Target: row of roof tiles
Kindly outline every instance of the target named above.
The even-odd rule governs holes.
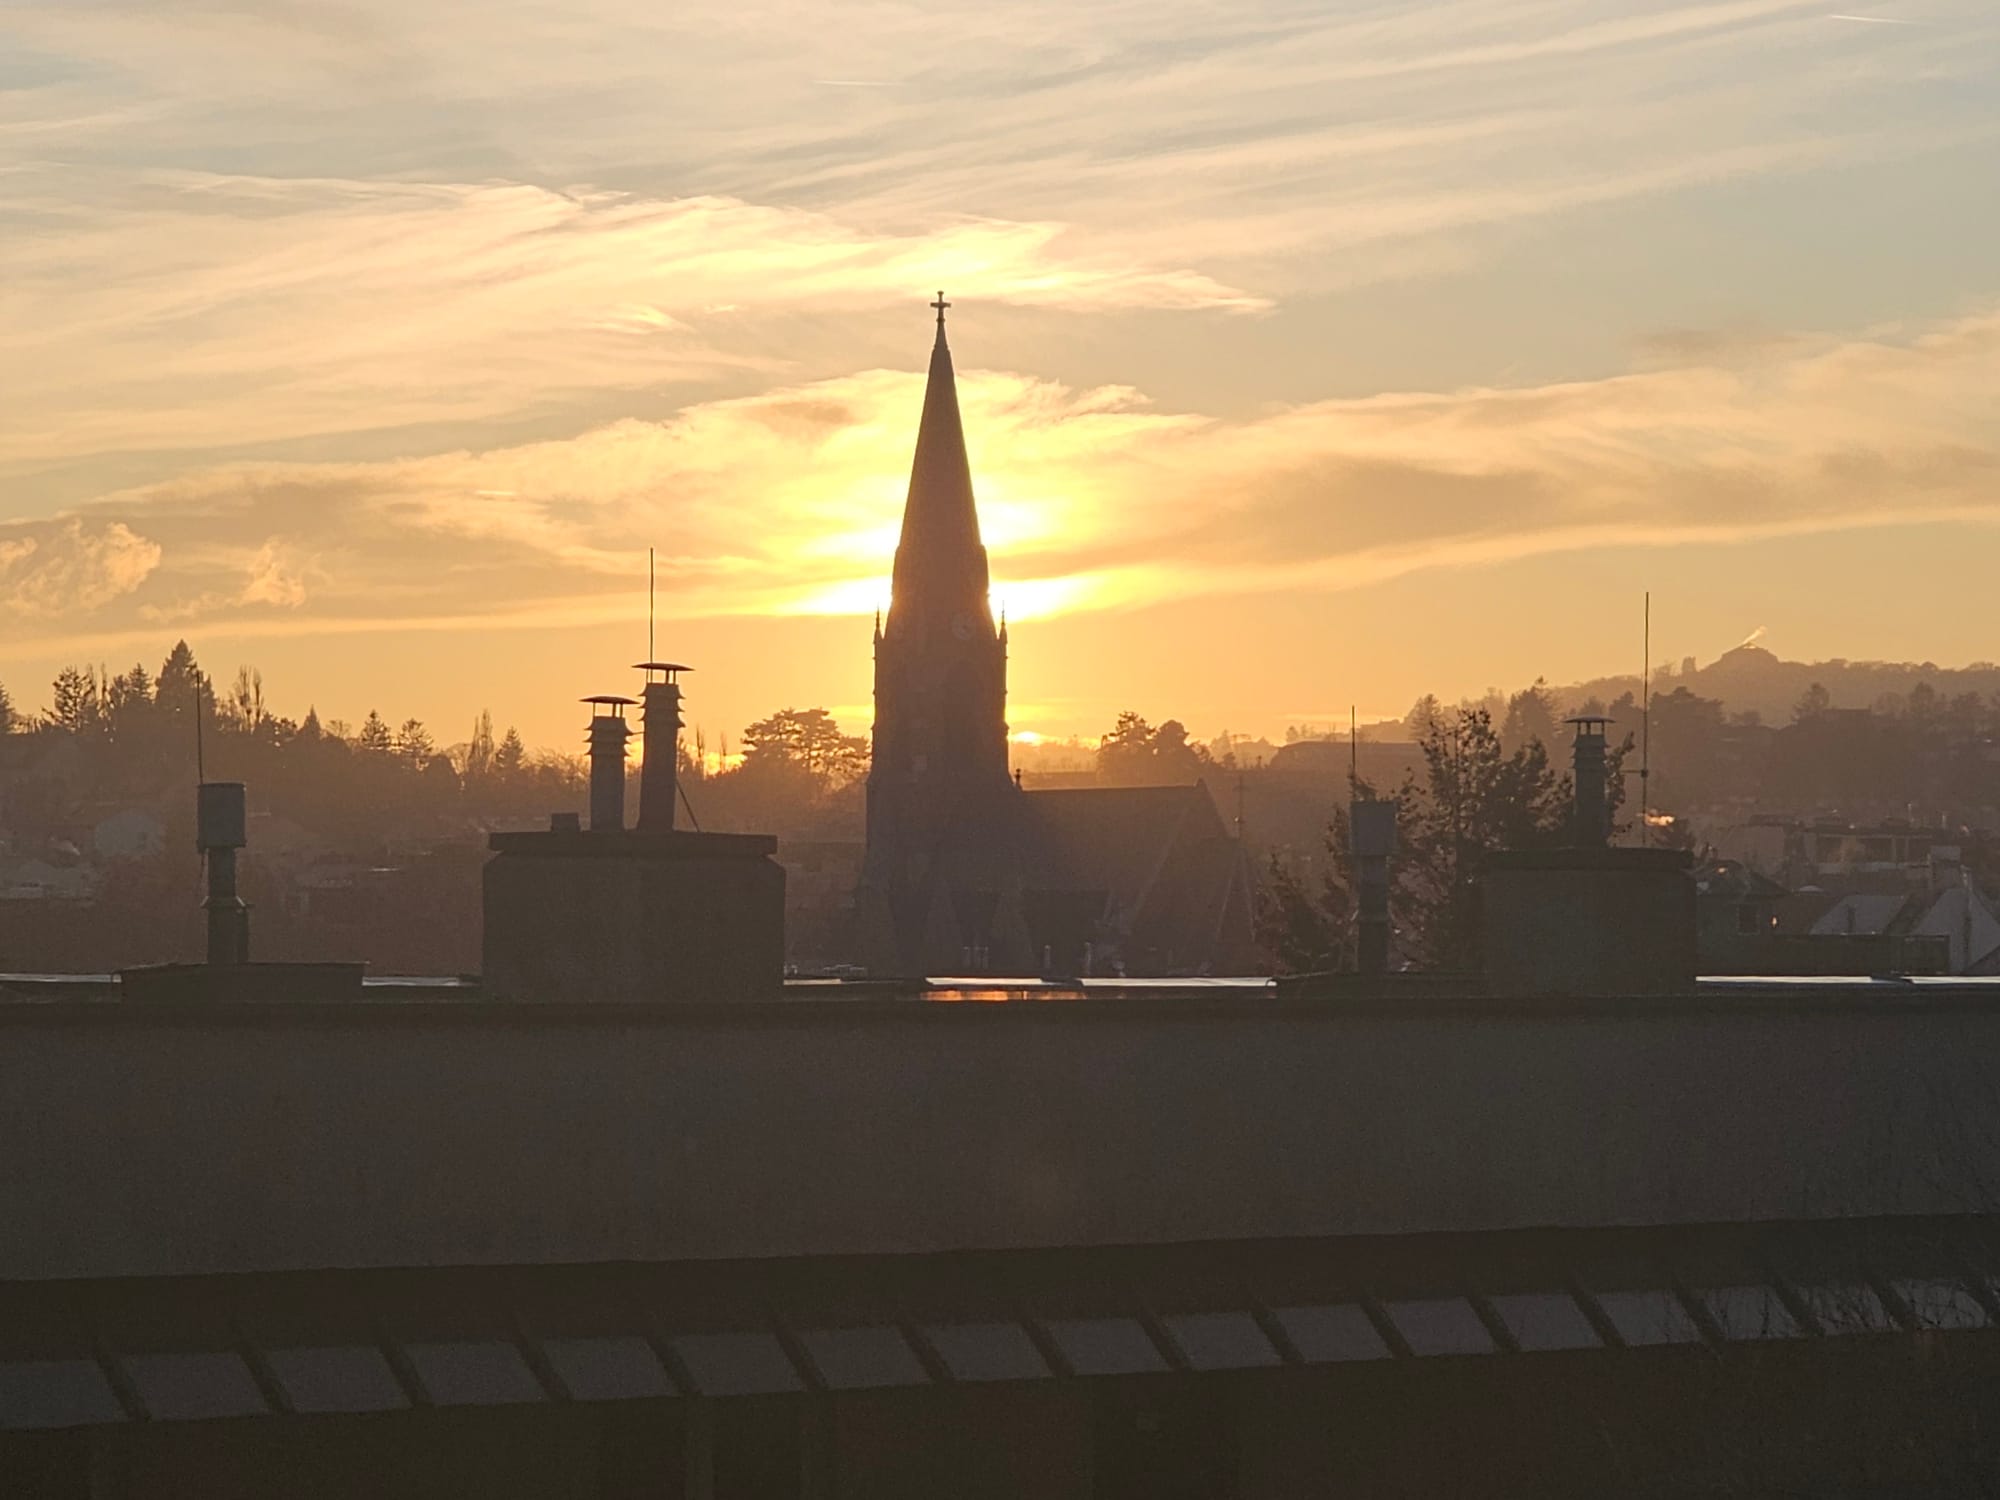
[[[1777,1279],[1693,1288],[1663,1285],[1592,1293],[1575,1284],[1499,1294],[1228,1305],[1155,1313],[1124,1299],[1103,1312],[915,1322],[895,1318],[809,1325],[773,1313],[737,1326],[666,1332],[637,1309],[627,1327],[595,1317],[571,1329],[533,1329],[519,1307],[496,1308],[490,1327],[460,1326],[451,1338],[376,1320],[365,1336],[298,1342],[255,1341],[228,1310],[200,1336],[122,1348],[115,1330],[51,1329],[0,1348],[0,1428],[44,1428],[294,1414],[360,1413],[412,1408],[844,1391],[925,1385],[1159,1374],[1684,1345],[1718,1348],[1777,1340],[1970,1332],[2000,1328],[2000,1285],[1984,1277],[1922,1275],[1800,1285]]]

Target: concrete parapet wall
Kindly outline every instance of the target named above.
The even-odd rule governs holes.
[[[482,972],[487,990],[502,998],[646,1001],[771,997],[783,983],[784,870],[771,858],[776,841],[767,837],[674,831],[657,834],[623,831],[606,834],[500,834],[491,839],[497,855],[483,868]]]
[[[1823,988],[1787,994],[1562,1004],[1410,1003],[1402,1008],[1172,999],[997,1004],[812,999],[694,1007],[399,1001],[330,1006],[145,1006],[63,1001],[0,1007],[0,1278],[114,1277],[318,1267],[638,1261],[1737,1221],[1991,1211],[2000,1182],[2000,1012],[1982,991]]]
[[[1481,965],[1487,985],[1497,994],[1524,993],[1582,996],[1685,993],[1693,987],[1697,969],[1695,894],[1686,853],[1659,849],[1587,848],[1504,853],[1493,856],[1481,882]]]

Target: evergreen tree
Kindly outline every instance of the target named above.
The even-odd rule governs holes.
[[[148,733],[157,720],[158,709],[152,682],[143,665],[135,664],[129,671],[105,682],[102,688],[102,715],[105,727],[112,738],[142,754],[158,750],[158,741]]]
[[[525,761],[525,747],[516,729],[510,725],[495,753],[493,760],[493,771],[500,778],[510,778],[518,775],[522,769]]]
[[[1554,693],[1549,689],[1544,678],[1538,677],[1534,684],[1509,698],[1500,733],[1501,744],[1509,751],[1519,750],[1531,741],[1538,741],[1548,748],[1558,744],[1558,708]]]
[[[394,748],[394,738],[387,724],[376,710],[371,709],[360,731],[356,741],[359,748],[365,751],[387,754]]]
[[[4,685],[0,683],[0,735],[14,732],[18,722],[18,716],[11,698]]]
[[[153,684],[143,665],[135,663],[128,672],[110,680],[107,696],[107,706],[112,713],[138,705],[151,705],[154,700]]]
[[[192,713],[198,698],[205,713],[213,713],[214,699],[212,684],[199,667],[185,639],[177,642],[163,664],[155,685],[155,702],[167,716],[178,719]]]
[[[52,685],[52,705],[47,717],[50,724],[77,735],[95,731],[102,725],[102,708],[95,676],[73,666],[62,668]]]
[[[1418,699],[1404,719],[1405,730],[1411,740],[1421,742],[1445,716],[1446,712],[1436,695],[1427,694]]]
[[[1497,851],[1560,846],[1572,836],[1570,778],[1558,774],[1539,738],[1507,752],[1484,707],[1444,711],[1433,718],[1419,742],[1425,769],[1408,776],[1398,794],[1398,852],[1391,894],[1396,949],[1423,967],[1462,969],[1476,965],[1478,883],[1488,856]],[[1323,967],[1341,960],[1352,932],[1352,873],[1345,818],[1336,815],[1324,841],[1332,866],[1315,888],[1275,862],[1257,916],[1266,949],[1286,967]],[[1623,801],[1623,763],[1633,743],[1629,737],[1607,755],[1607,794],[1614,822]],[[1357,795],[1373,795],[1364,782]]]
[[[1801,696],[1793,710],[1794,721],[1802,721],[1816,717],[1827,712],[1831,707],[1831,694],[1822,683],[1814,681]]]
[[[323,738],[323,731],[314,706],[309,705],[308,713],[305,719],[300,725],[296,736],[299,740],[309,743],[315,743]]]
[[[397,733],[394,747],[398,753],[413,766],[422,767],[436,754],[436,748],[432,737],[420,720],[413,717],[404,722]]]

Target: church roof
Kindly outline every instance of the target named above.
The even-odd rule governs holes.
[[[955,384],[955,373],[943,321],[944,301],[940,293],[936,334],[894,569],[890,617],[891,630],[913,616],[928,623],[941,623],[957,612],[983,616],[987,611],[988,561],[981,539]]]
[[[1036,874],[1042,884],[1064,891],[1102,891],[1107,899],[1102,918],[1123,935],[1123,957],[1138,973],[1239,968],[1254,961],[1249,920],[1249,874],[1242,844],[1230,837],[1205,783],[1188,785],[1047,790],[1023,795],[1040,840],[1043,866]]]
[[[1024,794],[1054,871],[1068,878],[1057,883],[1107,889],[1122,908],[1135,908],[1145,901],[1173,847],[1183,839],[1225,832],[1204,784],[1168,786],[1038,790]]]

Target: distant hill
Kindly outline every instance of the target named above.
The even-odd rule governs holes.
[[[1746,643],[1702,667],[1687,661],[1681,669],[1665,668],[1654,674],[1653,691],[1670,694],[1681,686],[1702,697],[1720,699],[1731,714],[1755,711],[1769,724],[1783,724],[1791,720],[1794,707],[1814,682],[1825,686],[1836,708],[1870,708],[1886,696],[1904,697],[1920,682],[1928,684],[1944,701],[1969,692],[1990,699],[2000,692],[2000,665],[1983,661],[1956,668],[1924,663],[1832,660],[1811,663],[1787,661],[1760,646]],[[1624,693],[1637,693],[1640,684],[1635,674],[1598,679],[1554,690],[1567,710],[1594,698],[1608,704]]]

